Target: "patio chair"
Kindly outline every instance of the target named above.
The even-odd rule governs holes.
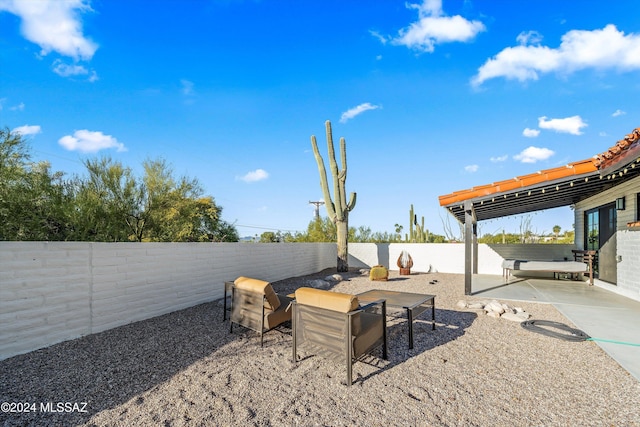
[[[328,357],[339,362],[345,362],[347,371],[347,385],[352,386],[352,366],[360,357],[382,345],[383,358],[387,360],[386,300],[382,299],[372,302],[364,306],[359,306],[358,297],[353,295],[303,287],[296,290],[295,299],[292,303],[293,357],[294,364],[298,362],[298,350],[301,349],[307,353]]]
[[[232,332],[234,323],[260,333],[261,347],[264,341],[263,337],[264,333],[277,327],[292,319],[290,307],[291,298],[275,293],[270,283],[262,280],[244,277],[239,277],[234,282],[231,291],[231,302],[230,333]]]

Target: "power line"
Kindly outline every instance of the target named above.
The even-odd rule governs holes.
[[[301,230],[290,230],[278,228],[259,226],[248,225],[236,224],[232,224],[236,227],[242,227],[258,229],[274,231],[296,232],[298,232]]]

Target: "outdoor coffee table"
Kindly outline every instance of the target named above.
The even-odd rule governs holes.
[[[386,303],[387,307],[392,308],[405,309],[407,313],[408,323],[409,349],[413,349],[413,320],[418,316],[429,308],[431,308],[432,318],[432,330],[435,330],[435,295],[422,294],[385,290],[374,289],[357,295],[359,300],[366,303],[380,299],[386,299]]]

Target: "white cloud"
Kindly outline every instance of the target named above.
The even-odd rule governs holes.
[[[471,173],[476,172],[479,168],[479,166],[474,164],[475,165],[469,165],[464,167],[465,171]]]
[[[540,132],[540,130],[535,129],[525,128],[523,131],[523,136],[530,138],[534,138],[539,136]]]
[[[374,110],[382,107],[379,106],[370,104],[371,103],[364,103],[350,109],[342,114],[340,120],[341,123],[344,123],[362,113],[368,110]]]
[[[619,109],[612,114],[612,117],[616,117],[624,115],[626,115],[626,112]]]
[[[536,31],[529,31],[527,32],[522,32],[516,37],[516,41],[521,45],[540,44],[543,38],[541,34]]]
[[[99,131],[91,131],[84,129],[86,130],[78,130],[74,132],[73,136],[69,135],[63,137],[58,140],[59,144],[69,151],[79,151],[85,153],[93,153],[105,149],[115,148],[119,152],[126,151],[125,146],[110,135],[105,135]]]
[[[441,0],[423,0],[422,4],[407,4],[407,7],[418,11],[418,21],[414,22],[407,27],[400,30],[397,37],[391,39],[392,44],[401,45],[423,52],[433,53],[436,44],[455,42],[467,42],[473,39],[479,33],[486,29],[483,23],[479,21],[470,21],[459,15],[453,16],[444,16]]]
[[[552,150],[545,148],[541,148],[530,146],[524,150],[519,154],[514,156],[513,158],[524,163],[535,163],[538,161],[545,160],[555,154]]]
[[[575,135],[581,135],[582,133],[579,129],[589,126],[581,120],[583,119],[577,115],[575,116],[569,117],[561,119],[551,119],[547,120],[547,116],[539,117],[539,127],[543,129],[553,130],[559,133],[567,133]]]
[[[53,62],[53,71],[57,74],[62,77],[83,76],[88,76],[86,80],[93,83],[99,79],[94,69],[90,71],[82,65],[76,64],[67,64],[63,62],[59,59],[58,59]]]
[[[12,130],[12,133],[17,133],[23,136],[34,135],[41,133],[41,126],[37,125],[25,125],[16,128]]]
[[[93,69],[91,72],[91,74],[88,79],[88,81],[93,83],[94,82],[98,80],[99,80],[99,78],[97,74]]]
[[[491,156],[490,161],[494,163],[506,161],[508,159],[508,155],[502,155],[504,156],[492,157]]]
[[[10,110],[13,111],[24,111],[25,105],[22,101],[21,103],[15,106],[10,107]]]
[[[387,43],[388,39],[377,31],[373,30],[370,30],[369,32],[373,37],[377,39],[384,45]]]
[[[84,66],[76,64],[71,64],[73,65],[66,64],[59,60],[55,60],[53,64],[53,71],[57,74],[63,77],[75,76],[80,75],[86,75],[90,73]]]
[[[194,93],[194,83],[188,80],[184,79],[180,80],[180,81],[182,88],[182,93],[187,96],[195,94]]]
[[[478,69],[478,74],[471,79],[472,85],[477,86],[490,79],[500,77],[517,80],[523,82],[527,80],[537,80],[540,74],[552,72],[569,73],[579,70],[591,68],[598,69],[614,69],[621,72],[640,69],[640,34],[632,33],[625,35],[623,31],[618,31],[615,25],[610,24],[601,29],[591,31],[577,30],[571,30],[562,36],[560,46],[556,49],[540,45],[541,37],[535,33],[520,34],[516,40],[520,43],[528,43],[513,47],[507,47],[492,58],[488,60]]]
[[[23,0],[1,0],[0,5],[0,10],[9,12],[20,17],[22,21],[21,32],[26,39],[40,46],[41,50],[40,54],[44,56],[53,51],[76,60],[87,60],[91,59],[98,47],[95,43],[84,36],[81,21],[79,17],[80,12],[92,11],[86,0],[39,0],[35,1]]]
[[[261,169],[257,169],[254,171],[248,172],[248,173],[241,177],[236,178],[243,181],[244,181],[248,183],[255,182],[267,179],[269,175],[265,170]]]

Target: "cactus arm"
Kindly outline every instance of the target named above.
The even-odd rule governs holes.
[[[341,159],[342,170],[344,173],[344,180],[346,181],[347,166],[346,149],[346,142],[344,137],[340,138]]]
[[[317,164],[321,180],[321,188],[323,192],[323,196],[325,200],[325,206],[327,210],[327,213],[330,219],[335,222],[336,216],[334,205],[331,199],[327,180],[327,176],[326,171],[322,157],[319,152],[315,136],[311,136],[311,141],[314,154]]]
[[[421,219],[421,230],[422,238],[421,242],[423,243],[427,243],[428,241],[428,229],[427,231],[424,227],[424,216],[422,216]]]
[[[329,163],[330,171],[333,177],[334,189],[334,199],[335,209],[334,207],[335,216],[333,217],[334,221],[344,219],[344,212],[343,210],[344,206],[342,203],[343,198],[341,188],[339,176],[338,167],[335,156],[335,151],[333,141],[331,125],[330,121],[326,121],[325,124],[328,149]]]
[[[351,211],[355,208],[356,200],[356,193],[354,192],[353,191],[350,195],[350,199],[348,204],[347,205],[347,211]]]
[[[341,207],[349,211],[346,198],[346,192],[345,188],[347,175],[346,152],[346,145],[345,138],[341,136],[340,141],[340,149],[342,170],[340,172],[339,177],[341,192],[340,194],[341,198]]]

